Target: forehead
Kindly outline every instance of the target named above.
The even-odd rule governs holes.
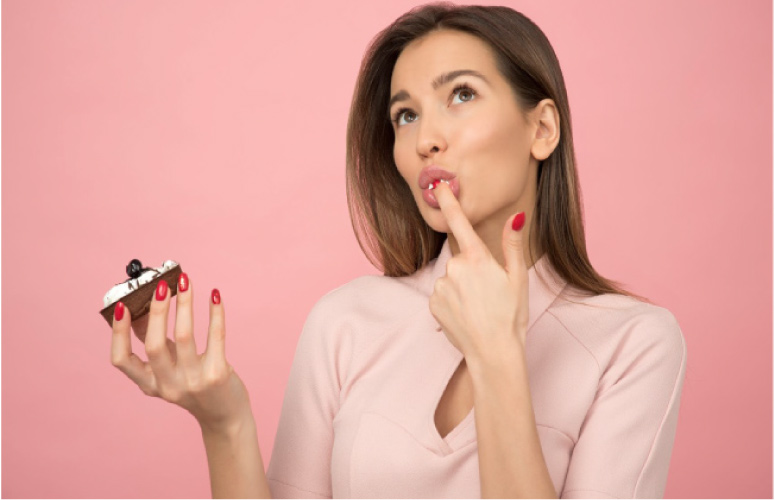
[[[432,32],[408,44],[400,54],[395,64],[391,79],[391,90],[395,90],[409,86],[414,82],[421,83],[428,83],[439,74],[446,71],[461,69],[473,69],[489,75],[494,75],[496,71],[494,54],[488,44],[476,36],[452,29]]]

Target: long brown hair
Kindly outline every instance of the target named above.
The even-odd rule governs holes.
[[[511,85],[523,114],[548,97],[554,101],[560,116],[560,139],[554,151],[538,165],[536,203],[529,239],[541,257],[546,253],[550,264],[567,283],[592,296],[609,293],[628,296],[650,303],[648,299],[625,290],[616,282],[600,276],[591,265],[587,255],[572,134],[570,109],[560,66],[552,46],[540,28],[524,15],[510,8],[501,6],[458,6],[448,2],[439,2],[416,7],[403,15],[374,37],[366,51],[356,83],[347,126],[346,176],[348,205],[356,238],[367,257],[385,276],[398,277],[411,275],[438,256],[448,234],[434,231],[424,220],[409,187],[398,171],[393,158],[394,132],[387,114],[393,68],[401,52],[410,42],[436,30],[457,30],[474,35],[488,43],[495,53],[497,69]],[[532,248],[528,248],[533,262]]]

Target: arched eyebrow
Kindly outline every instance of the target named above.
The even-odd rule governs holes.
[[[435,78],[432,83],[432,86],[434,90],[460,76],[467,75],[475,76],[482,79],[489,84],[489,82],[483,74],[477,71],[468,69],[462,69],[448,72],[440,75]],[[410,94],[405,90],[402,89],[392,96],[388,105],[388,115],[394,103],[406,100],[410,98]]]

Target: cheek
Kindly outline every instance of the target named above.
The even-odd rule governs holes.
[[[520,180],[525,174],[527,168],[528,148],[521,129],[516,124],[497,115],[494,120],[492,114],[489,119],[480,121],[461,132],[459,140],[464,147],[463,159],[467,178],[479,193],[471,199],[466,201],[472,204],[470,208],[476,211],[479,207],[474,205],[491,206],[511,202],[519,190]]]
[[[394,157],[394,162],[399,173],[406,182],[411,186],[410,178],[411,174],[407,167],[408,163],[406,160],[405,155],[402,155],[400,148],[394,148],[393,159]]]
[[[525,148],[522,129],[505,115],[501,113],[482,113],[473,123],[467,123],[464,129],[458,131],[458,140],[468,154],[489,158],[510,158],[515,159],[521,156],[521,151]]]

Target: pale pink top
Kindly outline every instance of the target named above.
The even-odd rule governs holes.
[[[273,498],[480,498],[478,451],[474,410],[443,439],[434,425],[434,414],[444,390],[463,357],[440,330],[427,305],[436,279],[445,275],[451,252],[447,240],[437,258],[411,276],[399,278],[371,275],[359,277],[323,296],[311,310],[300,335],[287,386],[267,476]],[[568,303],[561,298],[573,288],[555,275],[545,254],[529,271],[529,326],[525,349],[530,391],[541,445],[553,484],[561,498],[661,498],[664,492],[677,423],[687,355],[684,337],[671,311],[620,295],[608,294],[590,298],[570,298],[583,304]],[[547,288],[537,277],[537,270],[549,281]]]

